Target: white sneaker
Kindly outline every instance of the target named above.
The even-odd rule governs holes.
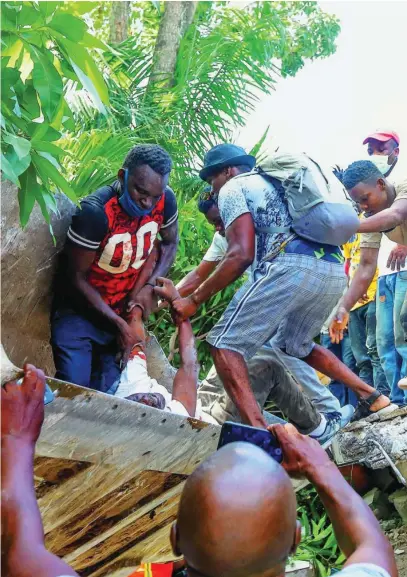
[[[405,378],[400,379],[398,383],[398,387],[403,390],[407,390],[407,377],[403,377]]]
[[[354,407],[351,405],[346,405],[340,409],[340,412],[330,413],[325,414],[325,416],[327,423],[324,433],[319,436],[314,436],[311,434],[322,446],[324,448],[328,448],[332,442],[335,435],[344,427],[350,422],[355,411]]]

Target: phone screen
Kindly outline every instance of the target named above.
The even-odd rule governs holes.
[[[225,422],[222,427],[218,445],[218,449],[227,444],[234,442],[248,442],[261,448],[280,464],[283,459],[282,451],[276,438],[272,433],[267,430],[232,422]]]

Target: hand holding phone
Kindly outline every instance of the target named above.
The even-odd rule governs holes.
[[[283,460],[283,456],[281,448],[277,439],[270,431],[234,422],[225,422],[222,427],[221,433],[219,438],[218,449],[225,445],[235,442],[247,442],[261,448],[280,464]]]

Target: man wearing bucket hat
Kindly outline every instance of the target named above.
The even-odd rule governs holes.
[[[240,174],[246,173],[253,169],[256,163],[256,159],[253,155],[248,155],[243,148],[233,144],[220,144],[209,150],[205,156],[204,165],[198,176],[203,180],[210,183],[212,187],[212,194],[217,195],[222,186],[230,179]]]
[[[213,195],[217,196],[221,219],[225,226],[228,248],[226,254],[212,275],[188,297],[175,302],[174,307],[182,318],[194,315],[199,305],[230,284],[251,267],[251,279],[236,293],[221,319],[206,338],[211,345],[215,366],[228,394],[232,399],[245,423],[262,427],[265,423],[250,386],[247,362],[267,340],[282,354],[306,360],[312,366],[325,367],[332,373],[344,375],[359,396],[369,402],[369,408],[374,412],[388,405],[390,401],[384,396],[371,398],[375,390],[359,379],[335,358],[328,358],[324,348],[315,346],[313,340],[342,295],[346,281],[339,247],[305,240],[288,231],[293,221],[285,199],[284,189],[279,181],[264,178],[257,170],[242,174],[241,163],[251,169],[255,159],[236,146],[234,156],[226,158],[230,145],[218,145],[206,154],[200,176],[212,186]]]

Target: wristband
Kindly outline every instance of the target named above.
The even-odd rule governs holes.
[[[145,283],[145,285],[148,285],[153,287],[154,289],[156,286],[156,284],[150,282],[146,282],[148,283]]]

